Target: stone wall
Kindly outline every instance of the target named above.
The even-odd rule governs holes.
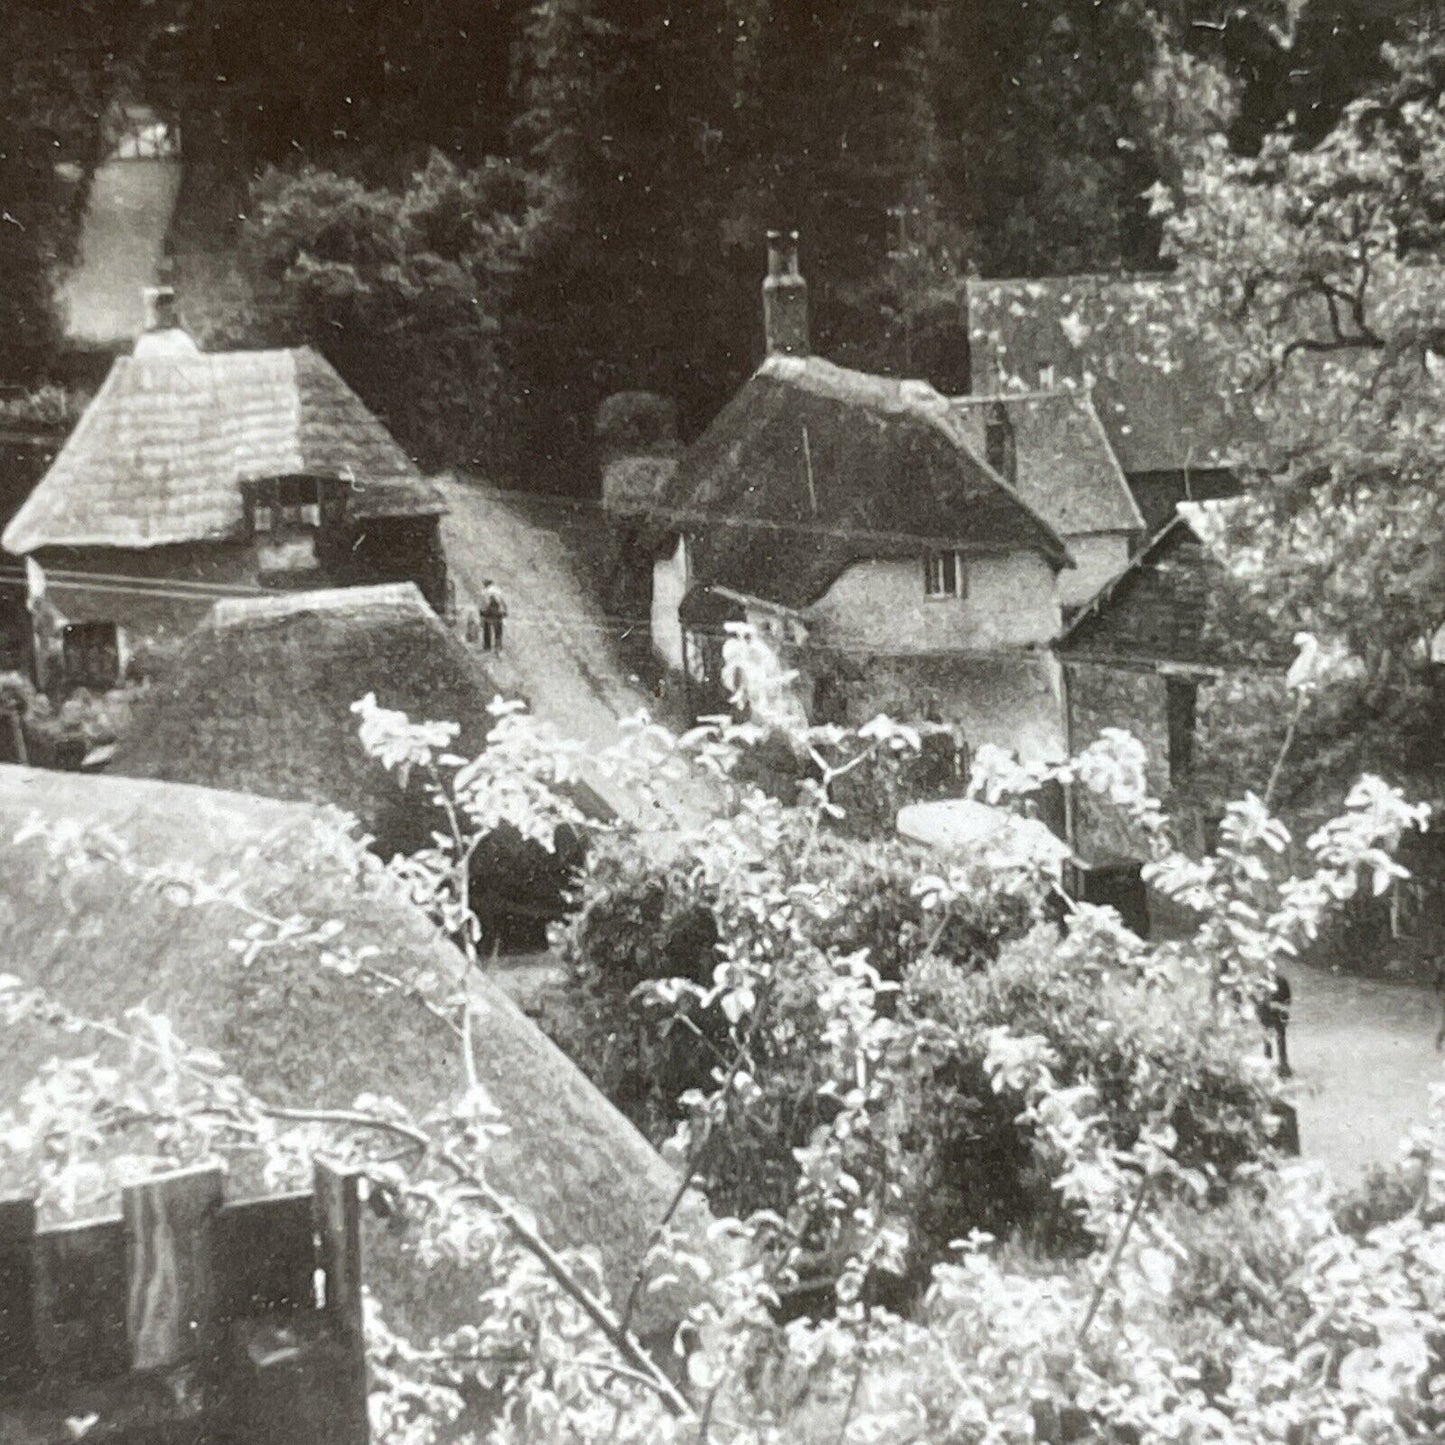
[[[1070,661],[1065,665],[1071,751],[1077,753],[1099,738],[1107,727],[1131,732],[1146,747],[1148,780],[1153,794],[1165,801],[1181,833],[1180,840],[1189,851],[1203,850],[1211,824],[1227,803],[1250,789],[1262,794],[1287,724],[1290,709],[1281,677],[1271,674],[1242,674],[1199,680],[1192,765],[1187,778],[1170,777],[1166,677],[1155,671]],[[1075,805],[1076,846],[1083,857],[1144,857],[1143,842],[1107,808],[1080,794]]]
[[[1062,702],[1057,665],[1050,652],[1023,650],[986,656],[839,653],[809,647],[788,661],[800,671],[800,688],[812,719],[858,726],[881,713],[908,722],[935,721],[955,728],[970,752],[987,743],[1013,751],[1030,760],[1062,759],[1065,751]]]

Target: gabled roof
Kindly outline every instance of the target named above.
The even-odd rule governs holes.
[[[389,433],[323,357],[308,347],[287,350],[120,357],[43,479],[3,533],[3,547],[15,555],[50,546],[140,548],[234,537],[244,521],[240,482],[295,474],[339,478],[354,482],[353,515],[440,513],[445,507]]]
[[[1072,562],[1060,536],[977,455],[946,400],[925,383],[901,381],[848,370],[814,357],[772,356],[750,378],[683,457],[652,508],[653,540],[660,550],[682,530],[696,538],[691,554],[693,578],[797,610],[815,602],[851,563],[871,558],[914,557],[929,546],[995,553],[1022,550],[1041,552],[1056,568]]]
[[[1092,389],[1098,416],[1126,474],[1228,465],[1242,436],[1254,434],[1246,406],[1232,407],[1218,370],[1180,320],[1181,284],[1164,277],[1069,276],[1034,280],[969,280],[968,296],[971,391],[985,393],[1037,387],[1042,370],[1052,367],[1055,382]]]
[[[361,1092],[393,1097],[419,1117],[457,1094],[463,1075],[458,1032],[415,1002],[324,966],[326,949],[375,947],[374,967],[406,982],[454,976],[460,957],[394,884],[340,833],[339,822],[321,810],[200,787],[0,766],[0,923],[5,935],[5,968],[92,1018],[116,1018],[142,1003],[167,1014],[187,1043],[220,1050],[251,1090],[273,1105],[349,1107]],[[610,1287],[625,1292],[678,1179],[640,1135],[484,972],[473,975],[475,1067],[511,1130],[488,1147],[488,1178],[530,1214],[553,1247],[597,1250]],[[399,1324],[431,1334],[474,1318],[483,1272],[459,1267],[419,1271],[409,1244],[382,1227],[367,1242],[367,1281]],[[155,874],[222,884],[238,875],[246,904],[276,917],[342,924],[337,940],[311,938],[247,964],[229,945],[245,931],[246,917],[225,903],[187,902],[179,890],[156,887]],[[22,1021],[7,1031],[0,1055],[0,1098],[9,1102],[52,1054],[97,1050],[94,1038],[71,1038],[40,1021]],[[118,843],[129,869],[103,863],[74,872],[56,866],[42,843],[16,844],[16,831],[36,814],[77,841],[103,829]],[[683,1307],[676,1290],[642,1296],[643,1329],[676,1323]],[[0,1192],[22,1183],[0,1167]],[[230,1161],[238,1172],[248,1168],[244,1153]]]
[[[1089,534],[1143,531],[1146,526],[1088,393],[1058,390],[1021,394],[954,398],[951,404],[976,451],[985,455],[988,418],[995,407],[1002,406],[1012,434],[1016,473],[1012,480],[1016,492],[1065,539]]]
[[[1226,600],[1226,564],[1201,536],[1185,505],[1136,557],[1127,569],[1111,582],[1079,613],[1054,646],[1064,660],[1153,665],[1165,664],[1210,669],[1249,665],[1270,667],[1281,664],[1277,642],[1266,637],[1233,635],[1242,618],[1227,619],[1220,604]]]

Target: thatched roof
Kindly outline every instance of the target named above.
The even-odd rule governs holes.
[[[324,358],[307,346],[298,349],[165,356],[139,355],[119,358],[49,470],[3,533],[4,549],[18,555],[49,546],[138,548],[235,537],[244,521],[240,482],[298,474],[352,480],[352,515],[437,514],[445,510],[438,493],[421,480],[408,456]]]
[[[0,766],[0,924],[6,940],[5,968],[90,1017],[112,1018],[141,1003],[167,1014],[186,1041],[218,1050],[258,1095],[275,1105],[349,1107],[363,1091],[394,1097],[419,1116],[457,1093],[462,1081],[459,1038],[451,1028],[408,998],[382,994],[364,979],[324,969],[320,944],[301,944],[248,965],[229,947],[248,919],[222,904],[187,906],[104,862],[79,874],[54,865],[40,843],[15,844],[16,830],[34,814],[66,830],[109,830],[134,864],[218,881],[237,873],[246,902],[275,916],[341,921],[340,942],[377,947],[374,966],[404,980],[455,968],[458,955],[320,810],[201,788]],[[511,1129],[490,1154],[489,1179],[530,1213],[553,1245],[596,1249],[613,1290],[624,1289],[677,1180],[658,1155],[500,989],[481,976],[476,982],[475,1052],[480,1077]],[[476,1317],[478,1278],[443,1266],[421,1269],[384,1230],[368,1243],[367,1277],[387,1307],[427,1329]],[[37,1023],[8,1028],[0,1055],[0,1102],[10,1102],[49,1055],[97,1048],[94,1038],[70,1039]],[[646,1297],[644,1328],[677,1319],[677,1300]],[[0,1177],[0,1191],[22,1182]]]
[[[1146,525],[1103,429],[1090,396],[1066,390],[997,397],[953,398],[952,407],[978,453],[985,454],[988,419],[995,406],[1002,408],[1012,434],[1016,473],[1011,479],[1017,493],[1065,539],[1083,535],[1143,531]]]
[[[696,584],[718,585],[787,607],[802,608],[817,600],[847,567],[858,561],[883,557],[915,557],[928,545],[992,553],[1024,549],[1042,552],[1056,567],[1069,564],[1067,550],[1055,531],[977,456],[945,399],[924,383],[900,381],[841,368],[814,357],[772,356],[763,364],[683,456],[652,511],[652,541],[661,552],[681,530],[696,538],[691,557]]]
[[[972,392],[985,394],[1037,386],[1042,369],[1051,368],[1056,381],[1091,388],[1100,420],[1126,474],[1227,466],[1245,429],[1253,426],[1244,407],[1231,408],[1217,369],[1180,321],[1181,285],[1163,277],[1069,276],[1034,280],[971,280],[967,283]]]
[[[134,726],[118,750],[110,770],[124,775],[231,788],[286,801],[334,804],[357,818],[384,857],[422,847],[444,821],[416,783],[406,790],[362,748],[351,704],[371,692],[382,706],[407,712],[412,719],[458,723],[457,750],[468,757],[480,752],[494,720],[486,710],[499,694],[479,662],[429,609],[412,583],[222,601],[214,606],[207,623],[190,635],[136,713]],[[556,860],[536,847],[519,860],[498,905],[503,914],[548,912],[560,885]],[[573,790],[577,802],[595,817],[611,817],[605,805],[580,783]]]

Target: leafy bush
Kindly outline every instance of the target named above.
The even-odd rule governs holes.
[[[783,1208],[798,1183],[797,1154],[835,1110],[820,1090],[832,1070],[829,1011],[819,1004],[836,984],[840,959],[864,955],[883,984],[902,985],[897,1000],[883,995],[878,1010],[926,1041],[890,1059],[895,1094],[872,1163],[894,1173],[918,1282],[954,1239],[974,1228],[1002,1235],[1021,1228],[1052,1248],[1080,1246],[1082,1225],[1057,1192],[1058,1163],[1021,1121],[1020,1095],[993,1087],[989,1059],[993,1032],[1002,1027],[1044,1039],[1055,1054],[1060,1087],[1093,1089],[1117,1148],[1135,1145],[1144,1119],[1163,1110],[1178,1133],[1181,1167],[1224,1179],[1268,1148],[1274,1088],[1246,1056],[1254,1037],[1228,1017],[1201,1030],[1199,992],[1118,965],[1131,938],[1101,916],[1064,944],[1047,921],[1041,889],[993,884],[958,890],[948,910],[930,912],[917,883],[927,856],[904,845],[819,836],[809,849],[801,816],[793,815],[766,871],[778,897],[811,890],[796,940],[775,966],[771,1012],[754,1045],[748,1097],[712,1132],[702,1176],[715,1206],[736,1212]],[[596,848],[580,879],[577,910],[553,938],[568,977],[544,1019],[553,1036],[653,1141],[663,1144],[729,1060],[729,1022],[716,993],[753,930],[736,881],[681,853],[661,864],[653,851],[621,837]],[[766,885],[753,868],[741,886],[750,892]]]
[[[646,391],[627,391],[610,394],[599,404],[594,421],[594,439],[600,451],[614,455],[621,455],[675,449],[678,436],[677,406],[671,399]]]
[[[707,1088],[728,1047],[728,1018],[709,998],[728,946],[742,943],[750,924],[737,907],[737,880],[700,870],[686,853],[662,861],[634,838],[600,839],[579,876],[576,910],[552,936],[567,982],[549,1002],[543,1022],[556,1040],[653,1141],[662,1145],[687,1112],[687,1092]],[[775,987],[770,1027],[757,1042],[764,1065],[752,1071],[759,1092],[747,1110],[734,1111],[712,1144],[708,1176],[716,1201],[741,1210],[781,1207],[797,1177],[794,1154],[830,1110],[817,1104],[825,1021],[816,1001],[833,977],[832,959],[863,953],[885,982],[896,983],[931,944],[955,971],[985,967],[1002,945],[1038,917],[1043,900],[1029,892],[979,893],[941,922],[930,918],[914,888],[923,860],[921,851],[897,842],[872,843],[822,836],[809,852],[799,830],[771,863],[777,887],[814,889],[814,899]],[[750,890],[760,881],[754,872],[745,882]]]
[[[505,306],[507,279],[523,258],[533,220],[534,188],[520,172],[498,161],[466,170],[435,151],[401,186],[377,185],[313,166],[267,170],[254,186],[245,244],[250,265],[268,282],[277,286],[302,329],[395,432],[404,445],[431,468],[491,461],[500,383],[497,334]]]
[[[1253,1035],[1233,1017],[1202,1023],[1197,991],[1160,976],[1092,964],[1075,936],[1061,941],[1053,930],[1040,929],[1006,948],[988,969],[963,974],[939,960],[922,963],[907,976],[902,1004],[917,1021],[935,1026],[937,1042],[917,1063],[900,1107],[902,1143],[913,1159],[909,1212],[923,1242],[922,1259],[941,1258],[949,1241],[972,1227],[1000,1236],[1021,1228],[1050,1248],[1082,1244],[1080,1220],[1057,1191],[1057,1160],[1023,1117],[1026,1108],[1019,1089],[992,1087],[989,1060],[998,1028],[1044,1040],[1054,1056],[1053,1076],[1061,1089],[1088,1088],[1115,1148],[1128,1149],[1137,1144],[1147,1118],[1165,1117],[1177,1135],[1176,1160],[1214,1186],[1261,1156],[1272,1138],[1274,1085],[1249,1054]]]
[[[909,803],[961,796],[967,788],[966,755],[952,728],[924,723],[915,727],[918,747],[871,750],[860,763],[830,779],[828,794],[840,811],[829,819],[830,831],[855,838],[886,838],[894,836],[898,811]],[[739,756],[733,772],[735,782],[749,783],[789,806],[805,800],[808,788],[817,786],[828,768],[836,768],[858,756],[856,733],[838,728],[816,728],[808,750],[801,750],[782,728],[770,728],[739,744]]]

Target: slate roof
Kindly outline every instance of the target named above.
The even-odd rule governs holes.
[[[1036,280],[969,280],[968,297],[971,391],[983,394],[1038,386],[1041,367],[1052,366],[1056,383],[1091,386],[1099,417],[1125,474],[1227,466],[1241,437],[1253,433],[1246,407],[1232,408],[1217,369],[1179,322],[1180,284],[1162,277],[1069,276]]]
[[[1013,437],[1016,474],[1012,479],[1016,492],[1064,538],[1101,533],[1142,531],[1146,525],[1088,394],[1061,390],[1008,396],[953,398],[952,406],[976,451],[985,455],[988,417],[995,405],[1003,406]]]
[[[682,457],[652,510],[651,543],[663,552],[680,530],[695,538],[691,554],[695,585],[715,585],[799,610],[815,602],[850,564],[871,558],[916,557],[928,545],[978,553],[1036,550],[1058,567],[1072,564],[1065,545],[1055,531],[979,457],[947,401],[925,383],[901,381],[848,370],[814,357],[773,356],[763,363]]]
[[[1230,621],[1222,604],[1227,602],[1225,564],[1201,538],[1184,505],[1121,575],[1112,581],[1081,611],[1054,646],[1064,660],[1153,665],[1162,663],[1216,669],[1249,665],[1273,667],[1286,660],[1280,652],[1278,638],[1234,633],[1244,623],[1240,617]]]
[[[118,359],[51,467],[0,538],[6,550],[18,555],[48,546],[140,548],[235,537],[244,520],[239,482],[294,474],[353,479],[353,516],[437,514],[445,510],[438,493],[424,482],[402,449],[323,357],[309,347],[288,350],[131,356]]]
[[[349,1107],[363,1091],[394,1097],[419,1118],[456,1094],[463,1076],[457,1032],[409,999],[323,967],[324,940],[303,942],[247,965],[230,946],[246,920],[228,905],[185,902],[152,881],[151,872],[218,883],[240,874],[246,902],[277,917],[341,922],[340,944],[378,949],[375,967],[405,981],[448,977],[459,956],[385,874],[342,836],[335,816],[317,809],[200,787],[4,766],[0,767],[0,925],[5,937],[5,969],[91,1017],[117,1017],[143,1002],[166,1013],[187,1043],[221,1050],[249,1088],[276,1105]],[[484,972],[472,976],[475,1067],[510,1128],[488,1148],[488,1179],[531,1215],[553,1247],[596,1250],[611,1289],[624,1292],[678,1181],[672,1169]],[[474,1318],[485,1273],[469,1266],[418,1270],[411,1241],[378,1224],[366,1241],[366,1276],[393,1323],[426,1338]],[[10,1101],[56,1052],[96,1052],[94,1038],[71,1038],[42,1021],[22,1021],[7,1030],[0,1056],[0,1097]],[[111,836],[134,869],[56,867],[42,842],[16,844],[15,833],[36,814],[76,838]],[[674,1325],[686,1304],[676,1289],[641,1298],[643,1330]],[[244,1151],[228,1159],[242,1191],[259,1183]],[[702,1230],[707,1214],[690,1203],[687,1227]],[[0,1167],[0,1192],[21,1183]],[[109,1046],[100,1045],[103,1060],[123,1062]]]

